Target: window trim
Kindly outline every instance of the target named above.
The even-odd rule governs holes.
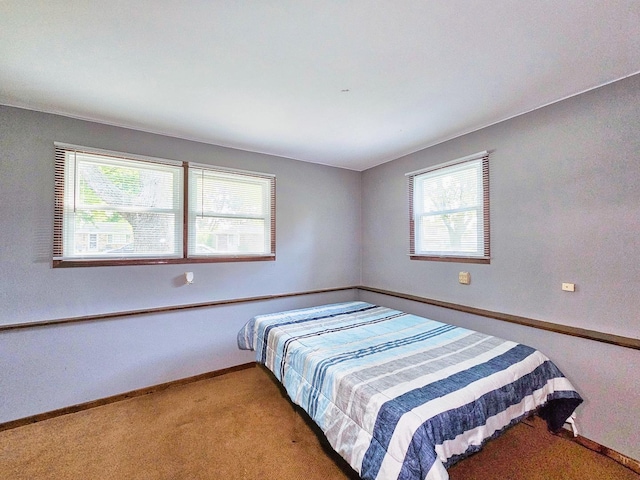
[[[139,265],[210,263],[266,261],[276,261],[276,175],[217,166],[145,156],[58,142],[54,142],[55,154],[54,189],[54,210],[53,255],[52,268]],[[64,230],[65,170],[65,154],[70,151],[105,156],[113,158],[177,166],[183,169],[182,188],[182,235],[183,239],[181,257],[159,257],[137,258],[124,257],[106,258],[63,258]],[[270,252],[266,254],[234,254],[209,256],[201,255],[188,257],[189,219],[189,167],[213,170],[234,174],[264,178],[270,180]]]
[[[491,259],[490,250],[490,206],[489,183],[489,151],[483,151],[430,167],[406,173],[409,208],[409,259],[414,260],[483,264],[489,264]],[[419,175],[459,165],[481,159],[483,200],[481,205],[483,218],[483,255],[461,255],[457,253],[449,255],[425,254],[415,253],[416,234],[414,198],[415,190],[415,180]]]

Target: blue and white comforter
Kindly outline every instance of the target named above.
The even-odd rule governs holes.
[[[239,348],[256,350],[256,360],[270,369],[283,384],[291,399],[305,410],[323,431],[333,448],[365,479],[448,479],[447,467],[481,448],[482,444],[536,409],[554,431],[559,428],[583,400],[549,358],[529,347],[473,331],[363,302],[349,302],[259,316],[250,320],[238,334]]]

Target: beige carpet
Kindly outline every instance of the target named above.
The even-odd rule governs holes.
[[[357,478],[347,466],[324,448],[315,431],[282,395],[281,389],[260,366],[138,397],[10,430],[0,432],[0,479],[282,479],[325,480]],[[454,466],[450,471],[452,480],[496,479],[594,479],[639,480],[640,476],[611,460],[564,439],[549,434],[537,425],[519,425],[487,445],[482,452]]]

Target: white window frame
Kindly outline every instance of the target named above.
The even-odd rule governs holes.
[[[445,163],[412,172],[406,174],[409,194],[409,257],[414,260],[425,260],[479,263],[490,263],[489,184],[489,153],[484,151]],[[435,217],[459,213],[470,210],[476,210],[476,227],[474,240],[468,244],[475,244],[475,250],[465,249],[456,250],[451,245],[441,248],[422,249],[423,242],[422,233],[422,223],[428,217]],[[437,177],[445,175],[452,175],[470,169],[475,169],[478,181],[477,194],[477,203],[451,209],[433,210],[425,211],[423,198],[424,194],[425,183]]]

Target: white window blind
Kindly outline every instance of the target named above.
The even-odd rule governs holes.
[[[189,165],[189,196],[188,257],[243,256],[275,256],[275,178],[271,175],[231,170],[198,165]]]
[[[465,158],[408,174],[410,222],[410,256],[417,259],[470,259],[488,261],[490,257],[489,238],[489,199],[488,152],[481,152]]]
[[[81,260],[127,258],[177,258],[182,256],[183,202],[182,196],[183,174],[182,164],[178,162],[122,157],[106,151],[81,149],[56,143],[56,233],[54,240],[54,260]]]
[[[69,145],[55,142],[55,191],[53,267],[66,267],[113,265],[275,260],[275,175],[265,174]]]

